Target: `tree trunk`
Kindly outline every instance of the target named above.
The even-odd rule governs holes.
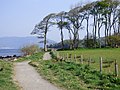
[[[73,44],[75,45],[73,45],[75,50],[76,48],[77,50],[78,46],[79,41],[78,43],[79,37],[78,30],[75,29],[74,34]]]
[[[89,33],[89,18],[87,18],[87,25],[86,29],[87,33],[87,47],[90,47],[88,45]]]
[[[116,32],[120,33],[120,15],[118,18],[118,31]]]
[[[99,44],[99,48],[101,48],[101,44],[100,35],[100,27],[98,30],[98,36]]]
[[[101,40],[100,31],[102,26],[102,22],[100,21],[98,21],[98,38],[99,48],[101,48]],[[100,13],[98,18],[100,19],[101,18]]]
[[[105,23],[105,48],[107,45],[107,16],[105,15],[106,22]]]
[[[97,28],[97,16],[94,15],[94,37],[93,35],[94,41],[94,46],[96,49],[96,40]]]
[[[45,32],[44,39],[44,51],[47,51],[47,37],[46,39],[47,32]]]
[[[64,45],[63,34],[62,28],[60,29],[61,33],[61,41],[62,49],[64,49]]]
[[[74,34],[73,45],[73,49],[75,49],[76,43],[76,34]]]
[[[108,32],[109,30],[109,36],[111,36],[111,14],[109,14],[108,17],[109,28]]]
[[[76,45],[76,50],[78,48],[79,44],[79,34],[77,33]]]
[[[70,30],[69,31],[68,29],[69,33],[70,45],[69,49],[73,49],[72,37]]]
[[[114,34],[115,36],[116,32],[116,22],[113,26]]]

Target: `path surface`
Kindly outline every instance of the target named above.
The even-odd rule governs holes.
[[[43,79],[42,78],[36,71],[33,67],[28,64],[28,62],[19,62],[21,63],[16,63],[15,66],[14,71],[15,69],[15,74],[14,78],[18,83],[21,88],[22,86],[22,89],[20,90],[59,90],[59,89],[50,83]]]
[[[43,60],[48,60],[52,59],[50,53],[51,52],[46,52],[43,56]]]

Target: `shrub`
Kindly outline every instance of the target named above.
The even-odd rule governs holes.
[[[21,48],[21,50],[24,56],[31,55],[40,51],[40,49],[38,45],[33,45],[35,44],[31,45],[27,45]]]

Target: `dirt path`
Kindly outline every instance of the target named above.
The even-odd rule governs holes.
[[[46,52],[43,56],[43,60],[48,60],[52,59],[50,53],[51,52]]]
[[[15,66],[14,71],[15,69],[15,74],[14,78],[18,83],[21,88],[22,86],[22,90],[59,90],[59,89],[48,82],[46,80],[42,79],[42,78],[36,71],[33,67],[28,64],[28,62],[19,62],[21,63],[16,63]]]

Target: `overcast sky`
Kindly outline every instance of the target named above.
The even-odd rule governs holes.
[[[72,6],[78,3],[84,3],[89,1],[96,1],[94,0],[0,0],[0,37],[16,36],[20,37],[31,36],[30,34],[32,31],[35,25],[35,24],[39,23],[42,19],[43,18],[50,13],[56,13],[62,11],[69,11],[71,6]],[[48,34],[48,38],[56,41],[60,41],[59,33],[58,33],[56,29],[55,29],[53,34],[53,30],[51,30]],[[67,35],[66,36],[67,38]]]

